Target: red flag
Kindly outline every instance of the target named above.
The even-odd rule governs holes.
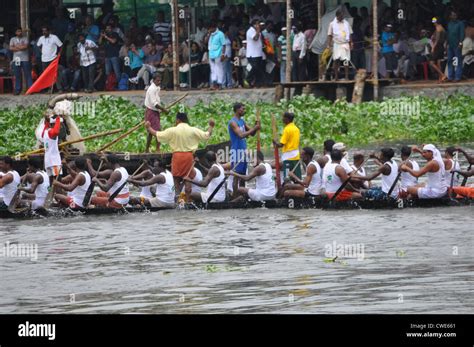
[[[27,95],[38,92],[42,91],[42,90],[51,86],[55,83],[57,79],[58,68],[58,64],[60,57],[60,53],[49,65],[42,73],[33,84],[26,92],[25,95]]]

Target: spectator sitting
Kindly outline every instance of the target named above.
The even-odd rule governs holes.
[[[76,45],[73,49],[73,53],[71,57],[67,60],[67,66],[62,72],[60,77],[62,89],[66,91],[74,92],[79,90],[79,85],[81,80],[80,58]]]
[[[144,62],[142,66],[138,72],[136,77],[128,79],[131,83],[138,84],[140,79],[142,79],[144,83],[146,89],[148,88],[151,76],[157,71],[157,67],[160,65],[161,59],[161,55],[156,49],[156,47],[153,42],[149,42],[146,46],[148,52],[145,56]]]
[[[158,72],[162,73],[163,78],[162,79],[162,89],[172,89],[173,85],[173,52],[172,45],[168,44],[165,49],[162,59],[157,70]]]
[[[143,50],[140,48],[137,49],[135,43],[131,43],[128,47],[127,57],[125,59],[125,69],[128,76],[132,77],[136,77],[143,64],[144,54]]]
[[[6,54],[2,52],[0,52],[0,76],[11,76],[10,63],[10,62]]]

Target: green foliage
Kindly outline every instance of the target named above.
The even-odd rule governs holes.
[[[271,147],[271,114],[279,116],[288,109],[296,114],[295,122],[302,132],[301,145],[320,145],[327,137],[353,145],[362,145],[392,141],[411,140],[415,142],[454,143],[474,141],[474,98],[462,95],[458,95],[443,99],[431,99],[424,97],[404,97],[376,102],[367,102],[356,105],[345,102],[334,102],[311,96],[299,96],[288,102],[283,100],[276,105],[267,103],[247,104],[246,120],[249,125],[254,124],[257,105],[261,110],[262,131],[261,136],[263,147]],[[44,105],[25,108],[21,106],[13,109],[0,109],[0,154],[10,154],[32,150],[36,142],[34,132],[44,110]],[[74,116],[83,136],[122,127],[128,129],[143,120],[144,110],[125,99],[103,96],[95,103],[95,115]],[[229,139],[227,124],[232,115],[232,100],[215,100],[209,104],[199,103],[193,107],[174,106],[169,115],[162,115],[162,124],[163,130],[174,125],[174,116],[179,109],[188,113],[191,125],[206,129],[208,118],[213,117],[216,121],[216,129],[209,143],[223,142]],[[140,129],[111,148],[116,151],[143,152],[145,146],[146,130]],[[115,135],[91,141],[86,143],[89,151],[96,149],[112,140]],[[256,146],[256,137],[251,137],[248,142],[251,148]],[[404,105],[412,106],[413,112],[406,112]],[[283,127],[282,122],[278,119],[280,134]],[[170,150],[165,145],[162,150]]]

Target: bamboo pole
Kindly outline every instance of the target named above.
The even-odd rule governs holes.
[[[377,0],[373,0],[373,55],[372,62],[373,84],[373,98],[376,102],[379,98],[379,92],[378,69],[378,19],[377,10],[378,12]]]
[[[114,134],[123,131],[123,128],[119,128],[121,129],[117,129],[100,133],[92,135],[78,139],[64,142],[59,144],[58,148],[62,148],[71,144],[82,142],[97,138]],[[25,152],[19,155],[19,157],[26,157],[30,155],[39,154],[44,153],[44,147],[33,151]]]
[[[141,122],[123,134],[118,137],[114,140],[105,145],[99,149],[98,148],[97,152],[101,152],[115,144],[120,141],[127,136],[138,129],[145,124],[145,121],[141,121]]]
[[[291,38],[292,26],[292,20],[293,14],[291,4],[291,0],[286,0],[286,44],[287,48],[286,57],[286,68],[285,75],[286,83],[291,82],[291,78],[292,50]],[[286,99],[289,100],[291,95],[291,87],[288,87],[286,91]]]
[[[179,82],[179,58],[178,60],[179,48],[178,41],[179,37],[178,30],[179,21],[179,17],[178,0],[171,0],[170,5],[171,5],[172,33],[172,37],[173,59],[173,88],[176,92],[178,90]]]
[[[318,31],[321,30],[322,11],[322,0],[318,0],[317,7],[317,15],[318,27]],[[320,80],[322,79],[320,66],[321,54],[318,54],[318,80]]]

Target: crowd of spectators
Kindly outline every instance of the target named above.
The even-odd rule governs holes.
[[[171,89],[176,83],[182,88],[245,88],[269,86],[286,80],[287,52],[286,31],[291,29],[291,80],[296,81],[323,79],[326,66],[318,63],[318,55],[312,52],[311,45],[318,29],[316,21],[305,15],[304,0],[298,9],[292,28],[285,28],[285,4],[265,4],[260,0],[253,6],[227,5],[225,0],[219,0],[216,8],[205,19],[196,19],[192,33],[188,35],[185,23],[181,20],[178,31],[178,47],[179,81],[173,81],[173,65],[172,26],[164,11],[157,11],[155,22],[140,26],[134,16],[125,28],[111,4],[103,5],[101,14],[97,18],[87,15],[71,19],[67,8],[58,7],[53,19],[35,21],[28,36],[21,28],[13,29],[0,48],[0,75],[12,74],[16,76],[15,95],[22,91],[22,77],[27,87],[61,53],[55,90],[59,92],[83,90],[87,92],[138,89],[146,89],[154,72],[162,73],[162,89]],[[399,1],[396,9],[379,0],[378,13],[380,32],[378,67],[379,77],[411,80],[424,78],[423,64],[427,62],[433,77],[437,77],[440,82],[448,80],[457,81],[474,75],[474,3],[455,1],[444,5],[441,0]],[[347,74],[348,69],[365,68],[371,74],[373,51],[371,10],[366,7],[357,8],[345,3],[347,10],[353,19],[350,28],[350,63],[344,64],[345,78],[353,78],[353,73]],[[339,31],[336,27],[336,33],[329,30],[335,40]],[[338,78],[338,72],[330,78]]]

